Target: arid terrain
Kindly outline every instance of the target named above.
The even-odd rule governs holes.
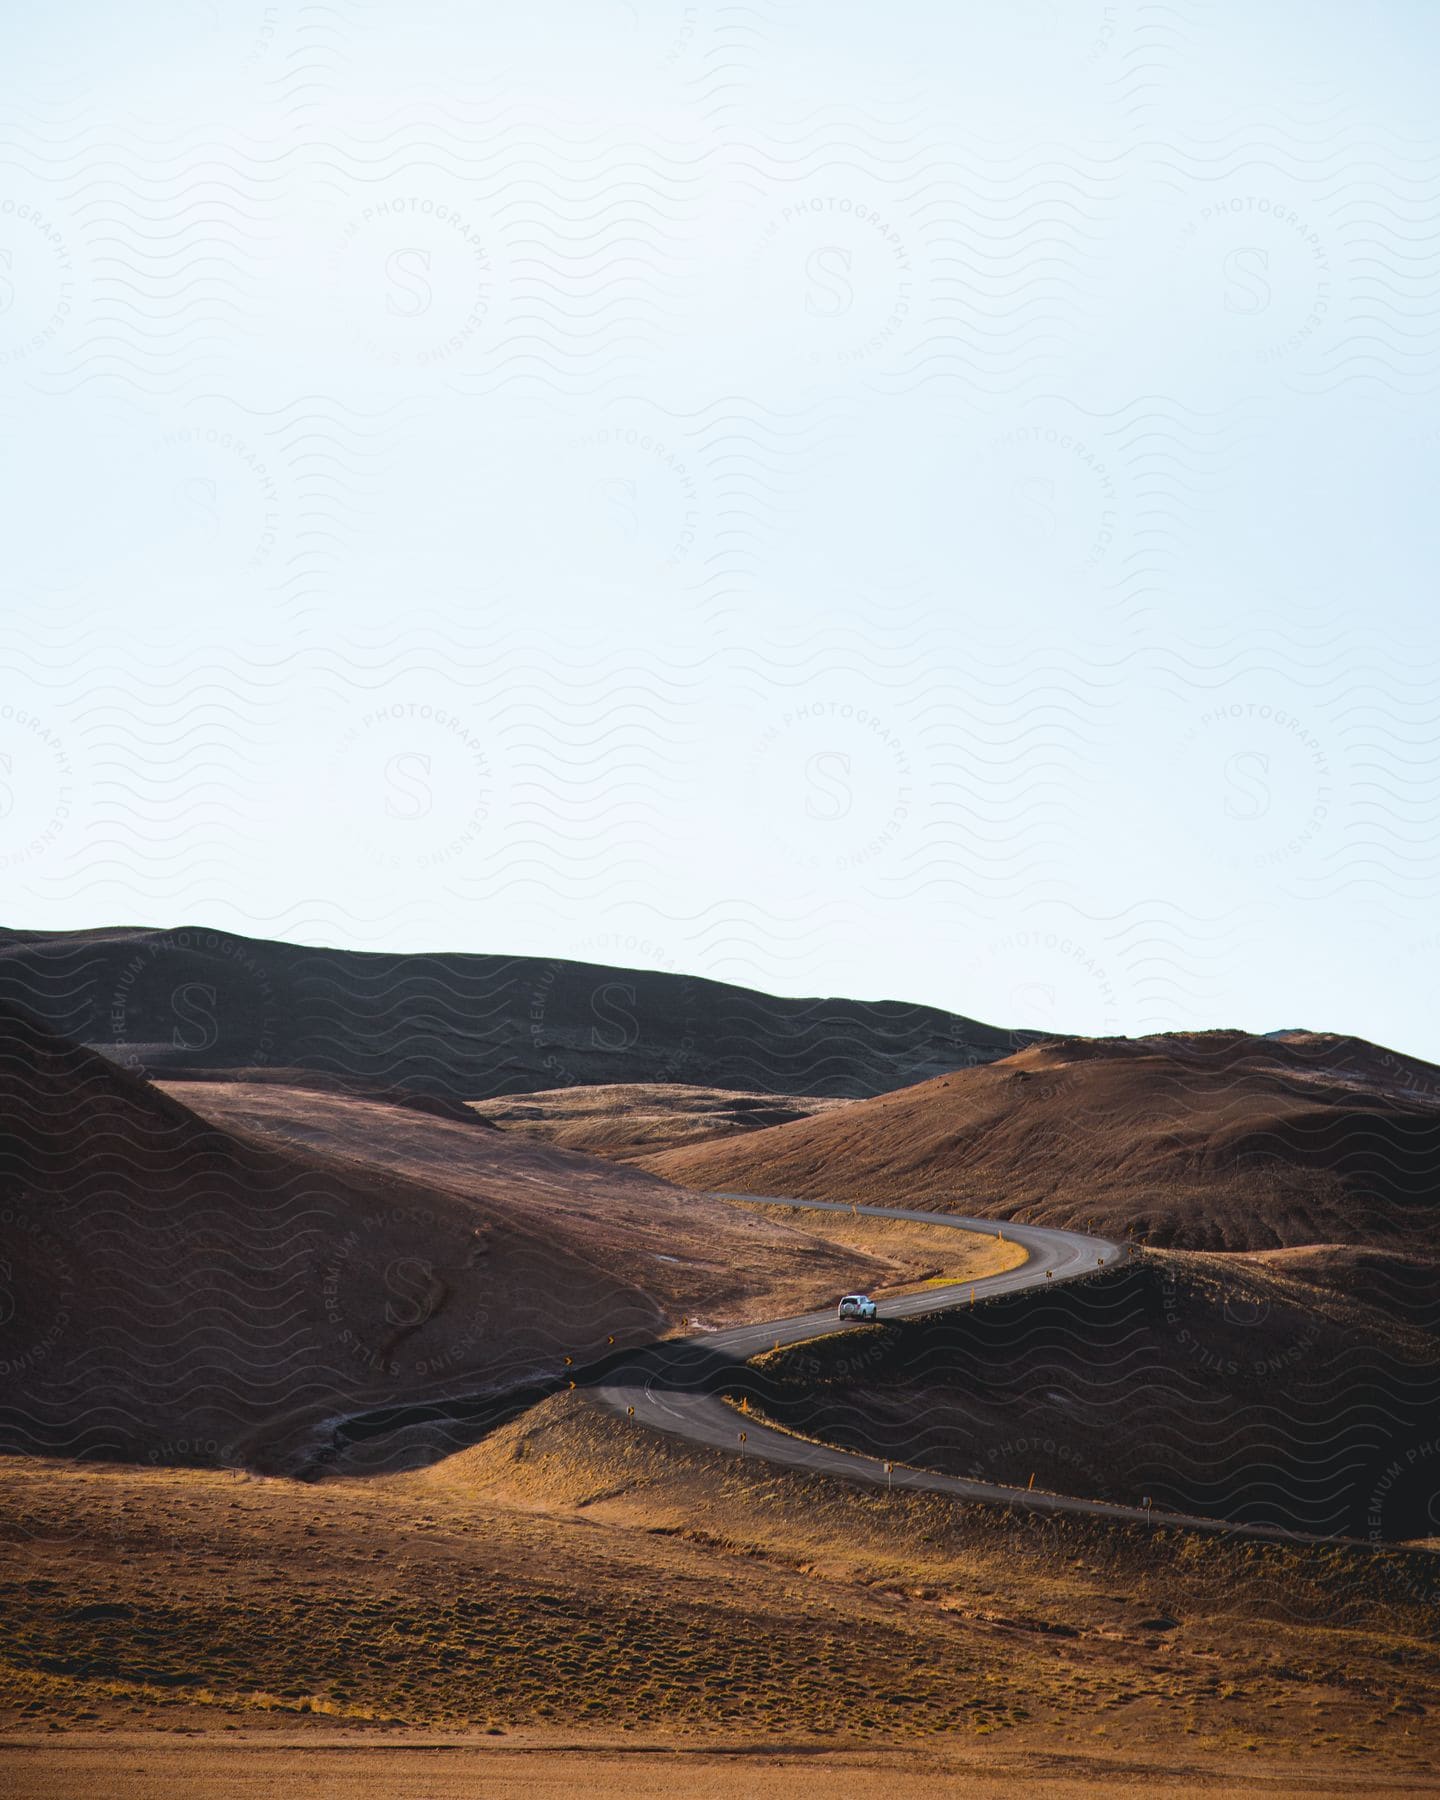
[[[1242,1257],[1147,1251],[1121,1268],[1079,1285],[991,1300],[976,1308],[825,1339],[761,1358],[749,1396],[765,1413],[808,1435],[932,1469],[1127,1504],[1138,1503],[1245,1524],[1390,1542],[1440,1538],[1440,1451],[1410,1461],[1411,1449],[1431,1441],[1440,1411],[1440,1339],[1419,1326]]]
[[[321,1443],[328,1419],[453,1393],[505,1395],[691,1321],[714,1324],[781,1313],[817,1291],[902,1280],[922,1269],[922,1260],[871,1257],[769,1216],[675,1188],[649,1174],[488,1129],[462,1108],[457,1119],[414,1107],[271,1084],[186,1084],[175,1089],[205,1106],[206,1118],[141,1079],[13,1011],[0,1018],[0,1167],[4,1176],[11,1302],[0,1325],[0,1432],[9,1447],[98,1455],[297,1466]]]
[[[944,1470],[1070,1493],[1320,1533],[1410,1539],[1440,1538],[1440,1460],[1430,1423],[1440,1412],[1440,1259],[1435,1255],[1440,1186],[1440,1071],[1357,1040],[1294,1032],[1263,1038],[1218,1032],[1136,1040],[1060,1040],[1033,1045],[1003,1060],[766,1130],[633,1157],[638,1164],[680,1180],[744,1191],[915,1205],[1108,1232],[1145,1246],[1138,1261],[1081,1287],[993,1302],[976,1312],[886,1328],[862,1373],[835,1374],[828,1344],[780,1352],[755,1397],[781,1422],[829,1441]]]
[[[466,1101],[584,1084],[680,1083],[773,1094],[865,1095],[1006,1054],[1031,1036],[919,1005],[829,998],[790,999],[662,970],[522,957],[427,954],[387,955],[292,945],[192,927],[55,933],[0,931],[0,1001],[19,1005],[63,1035],[105,1050],[114,1060],[148,1075],[246,1074],[247,1078],[339,1081],[373,1093],[406,1090]]]
[[[1300,1032],[1264,1037],[1220,1031],[1133,1039],[1054,1039],[977,1068],[942,1076],[799,1122],[642,1156],[642,1166],[695,1186],[930,1207],[1134,1236],[1149,1245],[1199,1250],[1255,1250],[1331,1244],[1375,1246],[1433,1261],[1440,1222],[1440,1070],[1354,1039]]]
[[[7,1742],[112,1743],[117,1764],[146,1766],[120,1733],[189,1734],[213,1774],[231,1737],[271,1743],[277,1782],[297,1779],[316,1743],[480,1745],[484,1761],[457,1763],[479,1781],[494,1750],[602,1743],[617,1792],[635,1764],[684,1792],[780,1794],[822,1756],[852,1758],[903,1793],[954,1792],[961,1772],[996,1784],[972,1791],[1135,1792],[1435,1792],[1433,1559],[1413,1552],[1264,1545],[1037,1516],[807,1480],[636,1432],[576,1394],[555,1399],[424,1473],[307,1485],[235,1472],[108,1468],[26,1460],[10,1466],[1,1575],[8,1625],[3,1671]],[[438,1766],[377,1753],[357,1759],[372,1782]],[[175,1768],[173,1753],[149,1749],[150,1768]]]
[[[844,1098],[743,1092],[677,1084],[637,1083],[559,1089],[471,1103],[471,1111],[488,1122],[545,1142],[623,1160],[793,1122],[835,1111],[850,1103]]]
[[[388,1086],[394,1058],[281,1061],[166,1070],[160,1087],[18,1011],[0,1013],[0,1150],[10,1303],[0,1321],[2,1757],[25,1795],[347,1792],[811,1794],[856,1781],[897,1794],[1437,1794],[1440,1286],[1433,1227],[1437,1071],[1355,1041],[1305,1034],[1051,1041],[868,1098],[815,1085],[650,1078],[487,1098],[448,1036],[444,1077]],[[734,1375],[732,1400],[805,1436],[1023,1490],[1007,1505],[861,1484],[685,1442],[600,1405],[591,1385],[629,1346],[809,1310],[852,1288],[886,1299],[1014,1270],[1026,1253],[1001,1233],[1010,1219],[1135,1236],[1139,1252],[1078,1281],[770,1350]],[[1212,1531],[1026,1509],[1031,1491],[1201,1513],[1232,1528]],[[716,1191],[914,1206],[996,1220],[995,1233],[716,1195]],[[1247,1537],[1256,1524],[1314,1533],[1316,1543]],[[861,1041],[849,1064],[879,1069],[888,1050]],[[383,1028],[407,1042],[403,1008]]]

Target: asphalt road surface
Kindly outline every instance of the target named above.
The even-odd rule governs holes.
[[[639,1424],[715,1449],[787,1467],[885,1487],[931,1492],[1055,1513],[1082,1513],[1161,1526],[1182,1526],[1235,1535],[1309,1542],[1322,1541],[1278,1528],[1236,1527],[1223,1521],[1010,1487],[893,1464],[779,1430],[724,1401],[725,1374],[761,1352],[861,1326],[836,1318],[837,1295],[827,1307],[810,1313],[656,1344],[611,1369],[593,1390],[606,1408]],[[721,1198],[914,1221],[1006,1238],[1028,1250],[1027,1261],[1008,1272],[878,1302],[879,1321],[929,1315],[988,1297],[1082,1278],[1125,1259],[1127,1246],[1081,1233],[915,1210],[724,1193]]]

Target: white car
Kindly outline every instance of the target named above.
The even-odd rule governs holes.
[[[874,1320],[877,1315],[876,1301],[860,1293],[843,1296],[839,1302],[837,1312],[840,1319]]]

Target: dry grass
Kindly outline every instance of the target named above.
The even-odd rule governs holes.
[[[591,1154],[623,1160],[739,1134],[832,1111],[851,1103],[841,1098],[710,1088],[671,1083],[635,1083],[571,1087],[470,1102],[474,1114],[516,1135]]]
[[[1026,1252],[1013,1242],[989,1233],[974,1233],[943,1225],[931,1225],[905,1220],[882,1219],[856,1212],[845,1213],[747,1201],[733,1203],[742,1210],[759,1213],[891,1267],[890,1278],[872,1282],[870,1292],[893,1296],[924,1284],[974,1281],[1018,1267],[1026,1260]]]
[[[550,1401],[483,1444],[421,1474],[316,1486],[198,1471],[89,1470],[39,1461],[13,1463],[0,1587],[8,1620],[0,1668],[6,1727],[252,1726],[536,1730],[563,1725],[697,1742],[711,1736],[903,1745],[1006,1740],[1029,1750],[1112,1734],[1129,1749],[1183,1741],[1196,1756],[1242,1755],[1250,1741],[1399,1775],[1431,1766],[1437,1658],[1411,1559],[1238,1544],[962,1506],[931,1496],[883,1495],[684,1447],[633,1429],[576,1395]]]
[[[785,1125],[637,1158],[638,1164],[686,1185],[949,1210],[1084,1230],[1090,1222],[1111,1238],[1132,1233],[1154,1246],[1217,1250],[1260,1250],[1326,1243],[1385,1245],[1429,1256],[1434,1245],[1436,1174],[1440,1164],[1440,1075],[1359,1040],[1308,1036],[1280,1041],[1221,1031],[1138,1039],[1064,1039]]]

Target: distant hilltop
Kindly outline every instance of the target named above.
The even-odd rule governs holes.
[[[65,933],[0,931],[0,998],[22,1006],[53,1029],[148,1077],[244,1073],[249,1080],[313,1078],[469,1100],[598,1083],[661,1082],[768,1093],[865,1097],[1005,1056],[1038,1037],[918,1004],[826,998],[785,998],[683,974],[530,957],[437,953],[389,954],[305,947],[196,927],[162,929],[116,927]]]

